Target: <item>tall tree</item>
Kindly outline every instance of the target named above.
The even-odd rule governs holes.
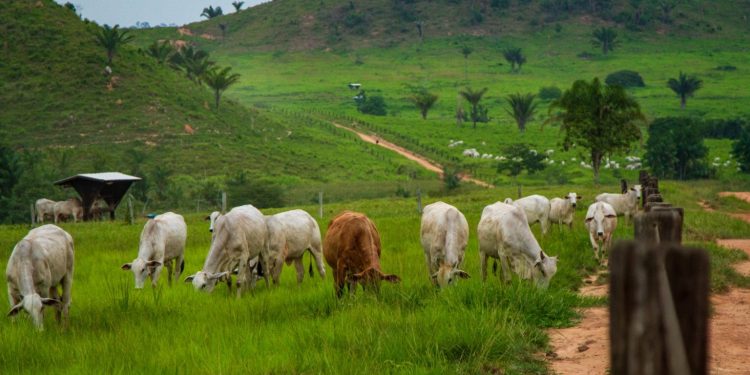
[[[433,106],[438,99],[438,95],[434,94],[430,92],[425,88],[419,88],[414,90],[409,99],[419,110],[422,118],[426,120],[427,115],[429,111]]]
[[[709,176],[708,159],[708,148],[704,145],[701,124],[690,118],[660,118],[653,121],[648,128],[649,137],[646,143],[646,153],[644,158],[645,162],[656,176],[663,178],[675,178],[680,180],[698,178],[704,178]]]
[[[622,87],[602,85],[596,77],[591,83],[583,80],[576,81],[570,89],[566,90],[561,98],[552,103],[550,107],[551,116],[549,122],[560,124],[560,130],[564,133],[563,146],[565,150],[575,147],[585,148],[589,153],[595,181],[598,184],[600,166],[604,156],[618,152],[627,151],[632,143],[640,139],[641,135],[638,123],[644,121],[645,117],[642,113],[639,105]]]
[[[468,87],[463,91],[458,92],[465,100],[469,102],[472,107],[471,115],[471,119],[473,123],[473,128],[476,128],[476,123],[480,120],[481,116],[480,105],[481,100],[488,89],[484,88],[480,90],[474,91],[472,88]]]
[[[119,47],[130,42],[135,37],[130,34],[128,30],[120,30],[118,24],[111,28],[109,25],[105,25],[94,33],[97,43],[107,51],[108,65],[112,65],[112,60]]]
[[[750,124],[743,127],[738,139],[733,143],[731,152],[733,157],[736,159],[739,164],[740,169],[745,173],[750,173]]]
[[[595,47],[599,47],[602,49],[602,53],[605,55],[609,52],[614,50],[621,43],[617,39],[617,34],[614,29],[605,27],[598,28],[600,29],[595,29],[592,34],[592,38],[591,42]]]
[[[694,76],[689,76],[680,71],[678,78],[670,78],[667,83],[668,87],[680,97],[680,103],[683,110],[686,106],[686,101],[688,97],[692,97],[696,91],[702,87],[703,81]]]
[[[171,44],[167,41],[155,41],[150,45],[149,45],[146,51],[148,55],[152,56],[154,58],[161,64],[163,64],[170,59],[171,56],[175,51]]]
[[[200,16],[205,17],[208,19],[210,19],[223,15],[223,11],[219,5],[215,9],[213,6],[209,6],[205,8],[204,8]]]
[[[236,12],[239,12],[244,4],[244,1],[236,1],[232,2],[233,7],[234,7]]]
[[[461,49],[461,53],[464,57],[465,65],[465,79],[468,79],[468,57],[472,54],[473,50],[471,47],[464,45]]]
[[[536,110],[537,104],[534,102],[535,96],[534,94],[527,94],[523,95],[519,93],[515,94],[512,94],[507,97],[509,107],[506,111],[516,122],[521,133],[525,133],[526,123],[532,120]]]
[[[232,85],[239,81],[240,75],[235,73],[230,75],[231,67],[222,68],[215,67],[210,69],[204,74],[203,81],[214,91],[215,101],[215,107],[218,112],[221,96],[224,91]]]
[[[522,66],[526,61],[526,57],[523,54],[521,48],[512,47],[504,50],[503,55],[505,59],[511,66],[511,72],[519,72]]]
[[[504,172],[518,184],[518,177],[524,170],[528,173],[532,173],[543,170],[546,166],[543,161],[548,158],[545,154],[534,151],[527,145],[522,143],[508,145],[502,149],[505,159],[499,162],[497,166],[497,172],[500,173]]]
[[[187,78],[196,83],[197,84],[201,84],[205,73],[215,64],[209,60],[209,54],[204,51],[196,49],[191,46],[189,47],[180,49],[177,53],[173,54],[169,59],[171,64],[185,71]]]

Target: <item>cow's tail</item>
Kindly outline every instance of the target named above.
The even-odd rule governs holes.
[[[309,265],[308,270],[309,276],[312,278],[314,276],[313,269],[313,255],[311,250],[309,253]]]

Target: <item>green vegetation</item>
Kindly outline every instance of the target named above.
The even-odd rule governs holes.
[[[221,16],[223,15],[223,11],[221,7],[217,6],[215,9],[213,6],[209,6],[205,8],[204,8],[201,14],[201,17],[206,17],[204,18],[210,19]]]
[[[234,1],[233,0],[232,5],[235,9],[236,12],[239,12],[244,4],[244,2],[242,1]]]
[[[617,38],[617,32],[611,28],[601,27],[601,28],[594,30],[592,34],[592,44],[596,47],[600,47],[604,55],[606,55],[610,52],[614,50],[618,45],[619,47],[620,42]]]
[[[488,122],[487,109],[480,104],[481,100],[488,90],[487,88],[480,89],[475,91],[470,87],[468,87],[464,90],[458,93],[469,103],[471,107],[470,118],[473,124],[473,128],[476,129],[476,122]]]
[[[419,110],[423,120],[427,120],[427,115],[429,111],[434,105],[438,99],[437,95],[430,92],[425,88],[416,88],[410,98],[410,99]]]
[[[530,148],[528,145],[520,143],[507,146],[504,149],[505,159],[500,161],[497,166],[497,171],[500,173],[504,172],[518,183],[518,177],[522,172],[533,173],[543,170],[546,166],[544,163],[547,158],[546,155]]]
[[[684,118],[660,118],[653,121],[649,127],[649,137],[646,145],[645,162],[657,177],[683,180],[688,179],[708,178],[711,172],[708,165],[708,149],[704,144],[698,123],[692,119]]]
[[[700,89],[703,85],[703,81],[694,76],[690,76],[680,71],[678,78],[670,78],[667,83],[668,87],[680,98],[680,105],[683,110],[686,106],[687,97],[692,97],[696,91]]]
[[[526,123],[532,120],[536,111],[537,103],[534,102],[535,96],[534,94],[527,94],[523,95],[518,93],[509,95],[507,99],[509,108],[505,111],[515,120],[520,132],[524,133],[526,129]]]
[[[523,64],[526,63],[526,58],[523,54],[521,48],[512,47],[503,51],[503,55],[505,59],[511,66],[511,71],[515,73],[520,71]]]
[[[210,69],[204,74],[203,79],[206,85],[214,91],[215,105],[216,110],[218,111],[222,93],[231,86],[239,81],[240,75],[238,74],[230,74],[231,67],[219,68],[215,67]]]
[[[645,87],[645,83],[639,73],[634,71],[628,70],[621,70],[610,74],[606,77],[605,82],[608,85],[618,85],[626,88],[641,87]]]
[[[743,126],[743,128],[738,140],[733,144],[732,149],[732,154],[739,164],[739,168],[746,173],[750,173],[750,125]]]
[[[135,37],[126,30],[120,30],[118,25],[111,27],[108,25],[104,25],[101,29],[96,31],[94,35],[98,44],[106,50],[107,54],[107,64],[111,65],[115,54],[120,47],[130,42]]]

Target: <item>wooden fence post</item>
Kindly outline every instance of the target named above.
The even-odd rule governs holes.
[[[36,222],[35,220],[35,216],[34,203],[30,204],[30,210],[31,226],[34,226]]]
[[[422,198],[421,189],[419,188],[418,187],[416,192],[417,206],[417,212],[421,215],[423,212],[422,202]]]
[[[634,236],[636,240],[648,243],[671,243],[682,244],[682,227],[684,215],[684,209],[666,206],[650,208],[652,203],[649,203],[650,210],[637,213],[634,218]]]
[[[226,213],[227,201],[227,197],[226,192],[222,191],[221,194],[221,210],[222,214]]]
[[[610,319],[611,375],[638,374],[681,374],[702,375],[707,373],[707,358],[709,297],[709,286],[710,278],[708,253],[704,250],[684,247],[674,244],[650,244],[631,241],[622,241],[617,243],[610,257]]]
[[[135,221],[134,220],[134,209],[132,199],[132,195],[128,195],[128,205],[129,219],[130,225],[133,225]]]
[[[319,208],[318,212],[320,220],[321,219],[323,218],[323,191],[319,191],[318,198]]]

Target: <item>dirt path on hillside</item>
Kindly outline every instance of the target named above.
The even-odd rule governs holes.
[[[552,370],[559,374],[605,374],[609,365],[609,313],[606,307],[582,309],[582,318],[578,325],[568,328],[548,330],[552,351],[547,354]],[[722,375],[750,374],[750,365],[745,361],[749,353],[746,337],[750,337],[750,289],[732,288],[727,293],[711,295],[712,314],[710,325],[710,344],[709,351],[710,373]],[[580,289],[580,294],[592,296],[608,296],[608,284],[597,285],[597,276],[593,276],[584,281],[588,284]],[[717,244],[724,247],[742,250],[750,255],[750,239],[716,239]],[[750,276],[750,260],[734,264],[735,270],[744,276]],[[720,193],[721,196],[731,195],[750,202],[750,192]],[[731,214],[731,216],[750,222],[750,214]],[[707,211],[715,211],[706,201],[699,201],[699,205]]]
[[[410,160],[414,161],[426,169],[437,173],[442,177],[443,171],[442,166],[433,162],[428,159],[405,148],[397,145],[381,138],[376,135],[369,135],[349,127],[333,122],[331,122],[334,126],[357,134],[363,141],[377,145],[395,152],[405,157]],[[461,180],[467,181],[486,188],[493,188],[495,186],[484,181],[473,178],[467,174],[460,174]]]

